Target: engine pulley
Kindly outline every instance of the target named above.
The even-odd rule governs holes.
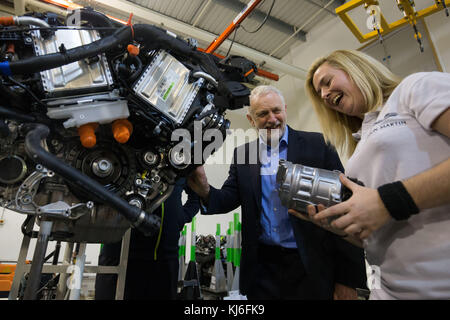
[[[68,153],[67,158],[70,164],[81,171],[88,176],[102,184],[109,190],[121,196],[131,189],[133,183],[133,179],[136,174],[136,162],[134,154],[130,148],[124,145],[114,142],[99,141],[96,146],[90,149],[83,148],[79,142],[75,143]]]

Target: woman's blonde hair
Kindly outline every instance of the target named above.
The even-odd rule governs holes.
[[[368,55],[358,51],[350,50],[336,50],[327,56],[317,59],[311,66],[308,71],[305,85],[305,89],[312,102],[314,108],[320,122],[325,139],[339,149],[344,154],[350,156],[356,147],[357,142],[353,139],[352,134],[361,128],[362,119],[353,116],[349,116],[334,110],[326,106],[323,100],[313,87],[313,77],[316,71],[322,64],[326,63],[330,66],[345,71],[360,90],[366,103],[366,107],[365,112],[375,111],[379,106],[383,105],[401,80],[380,62]]]

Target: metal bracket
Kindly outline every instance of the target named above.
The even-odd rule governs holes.
[[[89,212],[94,206],[94,204],[91,200],[86,203],[79,203],[72,206],[69,206],[66,202],[62,201],[56,201],[58,202],[51,203],[36,209],[36,214],[43,215],[48,217],[63,218],[73,219],[74,220],[79,218]]]
[[[39,185],[43,179],[53,177],[55,172],[46,169],[46,168],[39,164],[36,167],[36,171],[31,174],[21,185],[16,195],[15,202],[16,207],[14,210],[27,214],[51,217],[73,219],[77,219],[87,213],[91,212],[94,206],[94,202],[90,201],[86,203],[79,203],[71,206],[63,201],[58,201],[42,206],[35,204],[33,200],[38,190]]]
[[[46,169],[46,168],[39,164],[38,164],[35,171],[28,177],[25,180],[20,186],[16,194],[15,201],[16,206],[15,210],[20,211],[27,214],[35,214],[36,210],[38,207],[33,201],[34,198],[38,190],[39,185],[42,179],[54,176],[54,172]]]

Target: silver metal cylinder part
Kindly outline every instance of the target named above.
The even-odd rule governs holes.
[[[340,171],[332,171],[295,164],[285,160],[280,160],[276,180],[279,187],[278,191],[281,202],[285,207],[307,214],[307,205],[323,204],[326,208],[342,202],[342,185],[339,179]]]

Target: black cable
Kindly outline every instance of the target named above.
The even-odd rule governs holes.
[[[247,32],[248,33],[255,33],[259,31],[266,22],[270,15],[274,6],[276,0],[273,0],[270,8],[263,21],[255,30],[251,31],[246,30],[244,26],[242,25],[243,30]]]
[[[238,29],[241,27],[248,33],[255,33],[259,31],[266,22],[271,13],[274,6],[276,0],[273,0],[273,1],[269,10],[266,16],[261,24],[255,30],[251,31],[246,30],[244,26],[240,24],[235,28],[233,38],[229,48],[225,56],[226,57],[222,59],[222,61],[226,60],[228,58],[231,51],[231,49],[235,41],[236,34]]]
[[[225,56],[226,57],[222,59],[221,62],[227,59],[228,58],[231,51],[231,49],[235,41],[236,34],[238,29],[239,29],[240,25],[239,25],[235,28],[233,38],[231,43]]]
[[[134,58],[137,63],[137,65],[135,65],[136,68],[132,74],[127,80],[128,82],[133,83],[141,73],[144,67],[142,62],[141,59],[137,56],[134,57]]]

